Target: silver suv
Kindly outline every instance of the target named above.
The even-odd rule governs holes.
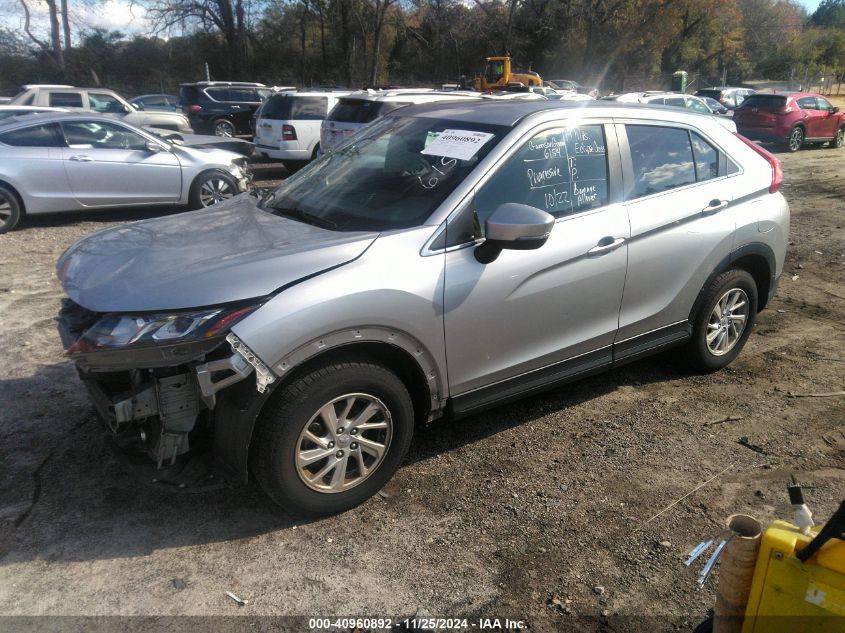
[[[68,296],[59,319],[62,339],[117,443],[146,452],[158,469],[155,480],[176,482],[197,469],[185,467],[194,452],[210,444],[214,467],[234,481],[248,481],[250,472],[276,502],[296,512],[317,515],[347,510],[379,491],[402,462],[415,426],[440,417],[456,418],[675,346],[695,370],[715,371],[731,363],[745,344],[757,314],[773,296],[783,267],[790,219],[777,158],[733,133],[715,117],[671,109],[603,103],[573,105],[547,101],[467,101],[404,107],[378,120],[259,199],[244,194],[209,210],[124,225],[83,238],[60,258],[57,272]]]

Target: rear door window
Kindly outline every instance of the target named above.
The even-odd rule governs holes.
[[[684,108],[686,107],[686,103],[684,97],[674,97],[670,98],[665,98],[665,105],[670,106]]]
[[[255,89],[253,88],[229,88],[228,100],[236,102],[245,102],[250,103],[259,102],[260,100]]]
[[[49,106],[54,107],[66,107],[83,108],[82,93],[74,92],[49,92]]]
[[[658,193],[691,184],[696,183],[696,172],[689,135],[686,130],[678,128],[640,125],[627,125],[626,127],[632,162],[634,181],[627,184],[627,199],[633,199]]]
[[[47,124],[45,125],[37,125],[8,132],[0,136],[0,142],[11,146],[22,147],[61,147],[62,145],[56,124]]]

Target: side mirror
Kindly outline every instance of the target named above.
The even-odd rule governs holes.
[[[839,109],[841,108],[833,106],[835,107],[830,108],[830,115],[838,113],[841,110]]]
[[[161,146],[161,145],[152,141],[148,141],[146,145],[147,151],[151,153],[158,153],[166,150]]]
[[[531,250],[539,248],[546,242],[556,221],[553,216],[535,207],[516,203],[506,203],[499,206],[485,222],[485,241],[476,248],[474,254],[479,263],[487,264],[496,260],[503,249],[518,250]]]
[[[132,103],[131,105],[136,109],[140,111],[144,110],[145,108],[143,103],[141,102],[137,102],[139,103]]]

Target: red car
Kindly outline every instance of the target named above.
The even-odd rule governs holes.
[[[841,148],[845,139],[845,113],[841,112],[822,96],[814,93],[795,92],[791,93],[754,94],[748,97],[734,112],[733,118],[739,133],[750,139],[781,144],[791,152],[797,151],[803,144],[829,143],[829,147]]]

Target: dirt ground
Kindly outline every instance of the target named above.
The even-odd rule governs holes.
[[[747,511],[765,522],[790,515],[785,483],[791,472],[806,486],[806,497],[817,517],[825,520],[845,496],[845,397],[791,397],[845,389],[845,150],[809,149],[784,156],[785,192],[792,209],[791,245],[778,296],[761,316],[745,350],[729,369],[708,377],[682,373],[665,357],[654,358],[455,423],[439,423],[418,432],[406,463],[384,492],[353,512],[311,523],[297,522],[269,502],[255,485],[184,494],[141,483],[127,473],[108,447],[72,366],[64,359],[53,320],[62,295],[54,274],[55,259],[77,238],[111,224],[156,215],[161,211],[72,214],[31,219],[0,242],[0,615],[237,615],[247,628],[263,615],[498,617],[520,618],[534,630],[690,630],[715,602],[713,578],[700,592],[694,584],[699,565],[687,569],[681,562],[693,545],[717,532],[728,514]],[[0,629],[21,630],[21,622],[0,618]],[[737,442],[743,435],[763,452],[755,452]],[[225,592],[250,600],[240,608]]]

